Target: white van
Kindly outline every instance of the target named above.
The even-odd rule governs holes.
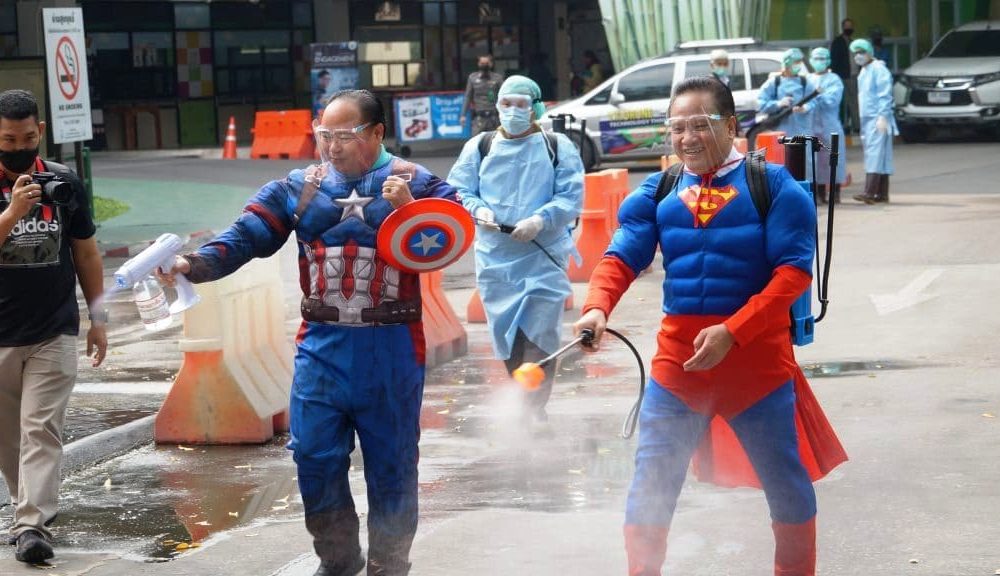
[[[710,48],[722,47],[729,51],[731,71],[730,83],[741,125],[745,128],[752,124],[756,112],[758,90],[771,74],[780,70],[783,51],[766,48],[758,44],[741,43],[734,45],[725,41],[699,43],[698,47],[689,48],[684,45],[670,55],[648,59],[636,64],[617,74],[583,96],[556,106],[547,111],[539,123],[549,130],[552,115],[571,114],[576,120],[567,123],[567,133],[574,142],[582,142],[581,154],[586,169],[591,170],[603,161],[654,158],[669,153],[670,145],[665,128],[665,118],[673,87],[685,78],[711,74],[708,53]],[[586,139],[580,137],[581,119],[586,119]]]

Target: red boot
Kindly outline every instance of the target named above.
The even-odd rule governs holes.
[[[800,524],[786,524],[773,521],[772,526],[775,537],[775,576],[815,576],[816,553],[815,516],[808,521]]]
[[[665,560],[668,528],[664,526],[646,525],[626,525],[624,529],[625,543],[628,561],[628,576],[660,576],[662,566]]]

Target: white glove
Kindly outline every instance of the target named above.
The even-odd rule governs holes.
[[[514,230],[510,235],[516,240],[526,242],[532,241],[541,231],[544,225],[544,221],[542,217],[538,215],[534,215],[519,221],[516,225]]]
[[[888,131],[889,127],[889,123],[887,119],[883,116],[879,116],[876,121],[876,128],[878,132],[884,134]]]
[[[793,102],[793,98],[790,96],[786,96],[779,101],[778,105],[782,108],[790,107],[791,106]]]
[[[495,215],[493,211],[485,207],[480,207],[474,210],[473,215],[478,224],[483,224],[487,225],[495,223]]]

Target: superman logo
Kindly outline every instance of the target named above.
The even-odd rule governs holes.
[[[710,221],[726,207],[739,193],[737,189],[731,185],[721,188],[711,188],[705,189],[698,185],[690,185],[678,194],[679,198],[694,216],[694,227],[707,227]]]

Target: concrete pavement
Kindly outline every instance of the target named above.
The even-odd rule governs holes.
[[[993,184],[1000,175],[996,144],[950,144],[899,147],[890,205],[867,207],[847,202],[839,208],[829,317],[817,326],[817,343],[795,351],[852,459],[816,486],[819,498],[820,575],[987,575],[1000,570],[1000,498],[994,484],[1000,469],[1000,388],[996,345],[1000,258],[992,248],[1000,241],[1000,201]],[[624,350],[608,341],[604,351],[561,376],[550,407],[555,438],[535,439],[516,430],[498,364],[489,360],[487,335],[481,326],[469,327],[470,357],[433,370],[428,376],[421,455],[421,525],[413,551],[414,575],[623,574],[620,528],[634,442],[615,437],[634,393],[635,370]],[[49,575],[197,574],[309,575],[313,566],[294,483],[294,466],[278,442],[264,447],[184,449],[173,447],[147,448],[72,477],[65,485],[56,562]],[[688,482],[671,532],[667,573],[769,575],[772,538],[761,493],[749,490],[725,490]],[[633,337],[647,361],[651,357],[662,275],[658,272],[641,276],[614,313],[611,324]],[[0,551],[0,574],[28,574],[34,571],[13,561],[9,549]],[[471,286],[462,275],[447,295],[462,312]],[[355,457],[354,488],[360,511],[364,512],[363,462]],[[201,546],[178,551],[181,541]],[[577,284],[577,303],[586,287]]]

